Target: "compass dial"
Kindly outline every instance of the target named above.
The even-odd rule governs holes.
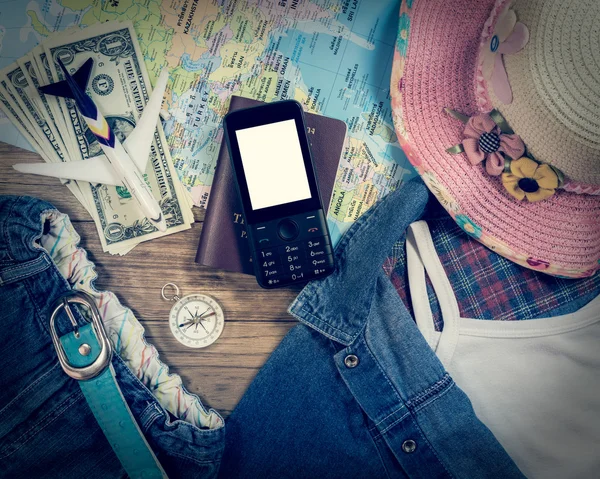
[[[169,321],[170,327],[173,334],[178,341],[187,346],[193,348],[202,348],[208,346],[217,340],[224,328],[224,316],[222,308],[214,299],[209,296],[201,294],[191,294],[180,299],[173,307],[170,314]]]

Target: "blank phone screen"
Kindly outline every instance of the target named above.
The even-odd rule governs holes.
[[[294,119],[237,130],[236,134],[252,207],[255,210],[311,198],[311,194],[303,157]]]

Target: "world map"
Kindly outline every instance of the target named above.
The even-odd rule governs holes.
[[[348,127],[347,141],[341,158],[328,218],[333,240],[337,241],[350,224],[379,199],[415,174],[396,140],[390,105],[390,81],[394,46],[398,33],[399,1],[375,0],[230,0],[32,0],[27,3],[16,1],[0,2],[0,70],[24,55],[50,35],[76,25],[83,27],[100,22],[117,20],[133,22],[152,82],[166,65],[170,70],[170,82],[165,98],[165,106],[169,115],[164,126],[173,161],[181,179],[191,192],[197,206],[207,206],[222,137],[222,119],[228,110],[230,95],[240,95],[268,102],[292,98],[302,103],[306,111],[344,120]],[[33,149],[5,117],[0,116],[0,140],[25,148]]]

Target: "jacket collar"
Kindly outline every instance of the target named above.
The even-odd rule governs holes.
[[[335,251],[336,270],[327,278],[309,283],[300,293],[288,310],[294,317],[328,337],[346,346],[352,343],[364,328],[369,314],[376,287],[377,278],[381,273],[383,264],[394,244],[404,238],[408,226],[422,216],[428,199],[428,190],[419,178],[408,182],[372,207],[355,222],[341,240]]]

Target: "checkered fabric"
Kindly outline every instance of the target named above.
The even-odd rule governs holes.
[[[478,143],[480,148],[483,152],[490,153],[494,153],[499,149],[500,145],[500,139],[498,135],[494,133],[484,133],[480,135]]]
[[[430,229],[437,252],[455,293],[462,317],[486,320],[522,320],[556,316],[571,313],[581,308],[600,293],[600,274],[584,279],[562,279],[524,268],[496,254],[464,233],[460,228],[438,204],[432,200],[425,217]],[[411,312],[404,246],[404,237],[394,247],[384,267],[400,296]],[[443,330],[443,321],[438,302],[428,277],[427,289],[437,331]]]

